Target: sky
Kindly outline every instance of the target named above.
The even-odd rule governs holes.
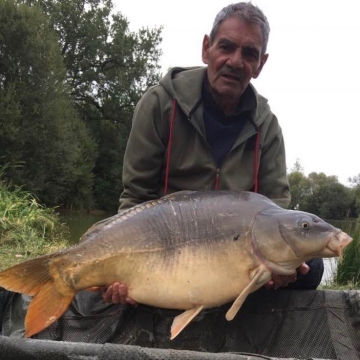
[[[259,93],[268,99],[271,109],[278,119],[283,131],[285,141],[287,166],[289,173],[294,167],[295,161],[299,161],[306,176],[311,172],[324,173],[328,176],[335,175],[341,183],[349,187],[348,178],[360,175],[360,115],[359,111],[360,97],[360,0],[252,0],[253,4],[258,6],[267,16],[271,29],[267,52],[270,56],[259,77],[251,82]],[[116,12],[120,12],[128,19],[130,31],[136,31],[143,27],[155,28],[163,25],[161,49],[163,53],[160,62],[163,74],[169,68],[175,66],[203,66],[201,55],[202,42],[204,35],[210,33],[216,14],[232,1],[185,0],[174,2],[166,0],[113,0]]]

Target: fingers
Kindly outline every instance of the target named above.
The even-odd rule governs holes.
[[[297,278],[297,274],[295,273],[291,275],[280,275],[272,274],[272,279],[268,281],[268,283],[263,286],[267,289],[271,289],[272,288],[276,289],[280,287],[285,287],[289,285],[290,283],[295,282]]]
[[[134,300],[128,297],[128,291],[126,285],[121,283],[115,282],[115,283],[107,288],[104,288],[104,290],[102,296],[105,302],[109,303],[127,305],[125,304],[135,305],[137,304]]]
[[[111,303],[117,304],[121,304],[125,305],[126,303],[127,289],[125,285],[116,282],[112,285],[107,288],[103,294],[103,297],[106,302]]]
[[[309,272],[310,268],[306,263],[302,263],[297,269],[297,272],[302,275],[306,275]]]
[[[294,282],[297,280],[297,274],[304,275],[305,275],[309,272],[310,268],[306,263],[302,263],[296,270],[298,271],[291,275],[280,275],[272,274],[272,279],[267,282],[264,286],[267,290],[272,288],[276,289],[280,287],[285,287]]]
[[[135,305],[137,304],[134,300],[128,297],[128,290],[126,285],[124,284],[118,283],[113,284],[116,285],[115,291],[113,287],[113,291],[117,292],[116,291],[117,289],[118,294],[115,294],[115,300],[119,300],[120,298],[120,303],[124,305],[126,304]],[[114,300],[114,294],[112,298],[112,299],[114,303],[116,303]]]

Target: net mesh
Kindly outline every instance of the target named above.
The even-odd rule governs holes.
[[[174,359],[173,350],[184,350],[182,359],[186,359],[186,351],[194,351],[206,354],[224,353],[228,354],[243,353],[257,354],[260,358],[303,359],[330,359],[351,360],[360,358],[360,334],[359,291],[260,290],[250,295],[233,321],[226,321],[225,314],[230,305],[204,311],[197,316],[173,341],[169,339],[170,329],[173,319],[181,311],[159,309],[140,305],[136,307],[116,305],[105,305],[99,294],[83,291],[78,294],[68,310],[58,321],[34,337],[36,339],[62,341],[91,344],[121,344],[138,346],[142,349],[169,349],[164,353],[150,352],[146,359]],[[15,294],[8,302],[3,316],[2,335],[11,336],[23,336],[23,318],[26,311],[26,298]]]

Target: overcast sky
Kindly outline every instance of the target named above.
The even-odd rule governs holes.
[[[360,174],[360,116],[359,112],[360,98],[360,0],[255,0],[251,2],[260,7],[268,18],[271,30],[268,48],[269,58],[258,79],[252,82],[260,94],[268,99],[271,108],[278,118],[284,134],[287,158],[287,167],[290,172],[298,158],[306,175],[313,171],[338,176],[339,181],[346,185],[348,178]],[[164,26],[163,33],[161,65],[164,73],[169,67],[203,65],[201,58],[201,47],[204,34],[209,34],[216,14],[232,1],[184,0],[180,1],[158,0],[114,0],[116,10],[128,18],[130,30],[135,31],[142,27]]]

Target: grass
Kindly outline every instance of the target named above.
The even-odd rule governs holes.
[[[336,290],[360,289],[360,218],[355,221],[344,221],[340,227],[354,239],[343,251],[343,258],[341,259],[334,258],[327,260],[327,266],[331,275],[331,279],[327,280],[322,284],[320,285],[318,289],[323,290],[331,289]]]
[[[334,283],[338,286],[350,286],[354,289],[355,288],[360,289],[360,219],[359,217],[353,230],[348,232],[351,237],[352,235],[353,240],[344,250],[343,254],[343,258],[338,264],[334,279]]]
[[[13,186],[6,181],[2,179],[3,175],[4,167],[0,169],[0,269],[6,268],[24,260],[59,250],[68,246],[68,228],[61,221],[54,209],[45,207],[38,203],[35,197],[20,187]]]

